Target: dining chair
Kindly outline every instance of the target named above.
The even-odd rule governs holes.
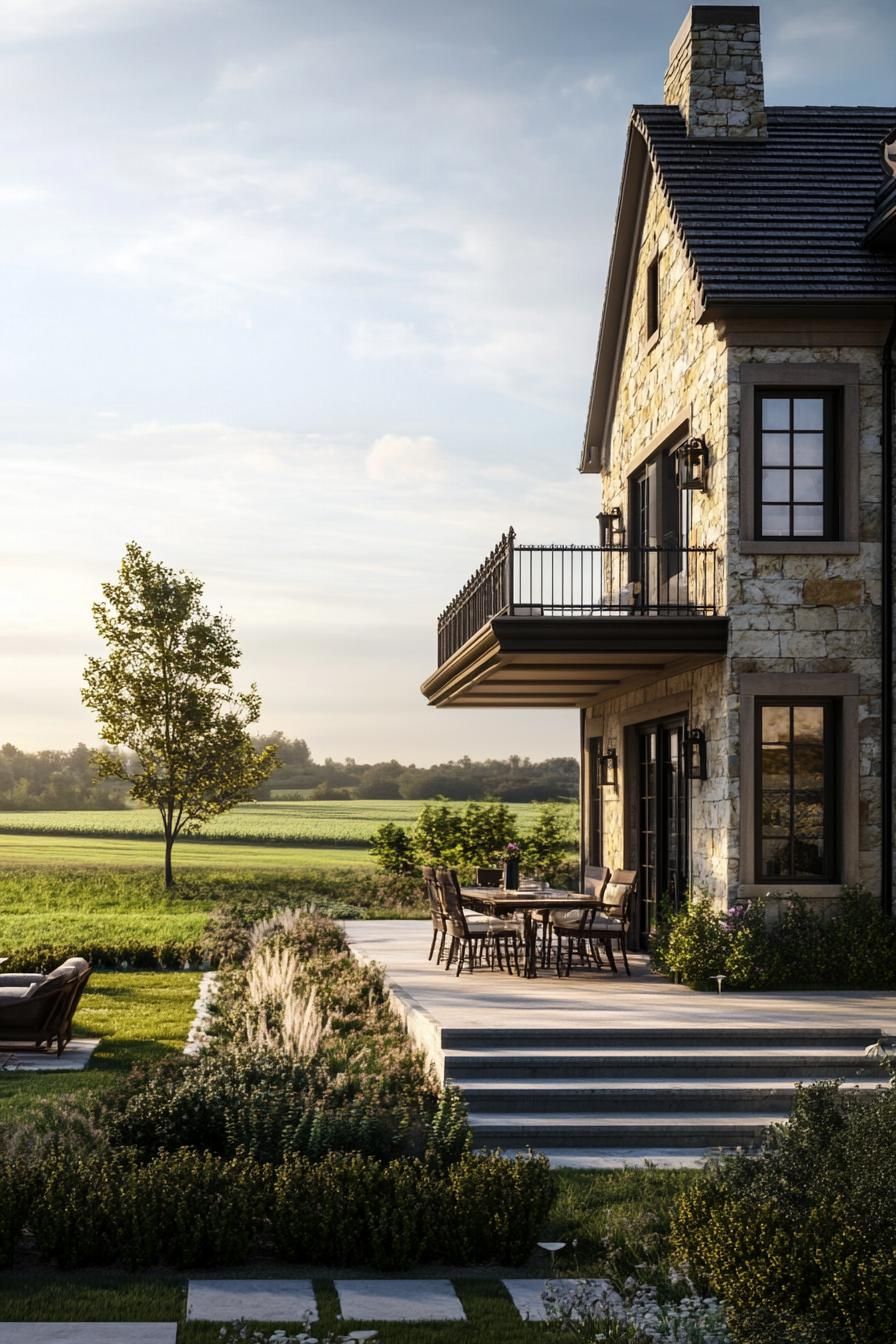
[[[429,903],[433,932],[428,956],[428,960],[432,960],[437,938],[440,940],[436,962],[437,966],[441,961],[444,953],[447,930],[447,923],[435,867],[424,864],[422,868],[422,873],[426,895]]]
[[[549,966],[553,948],[553,936],[555,928],[576,927],[580,919],[581,912],[577,910],[570,911],[558,911],[545,923],[543,932],[542,965]],[[609,879],[610,871],[607,867],[589,865],[584,868],[583,894],[594,900],[600,900]],[[591,951],[599,964],[600,958],[598,949],[592,945]]]
[[[596,912],[594,905],[588,905],[577,909],[552,913],[549,922],[552,936],[557,941],[556,960],[557,977],[564,975],[564,950],[565,952],[565,976],[570,976],[573,954],[577,953],[583,965],[587,965],[593,960],[599,967],[601,958],[592,942],[591,929]]]
[[[481,964],[484,956],[490,966],[493,948],[499,968],[503,970],[506,957],[507,969],[511,970],[511,952],[513,956],[513,968],[519,973],[519,953],[520,937],[517,928],[508,921],[491,917],[480,917],[469,918],[463,908],[459,883],[456,871],[438,867],[436,871],[437,882],[445,910],[447,936],[451,939],[444,967],[449,969],[457,953],[456,975],[460,976],[465,957],[471,974],[477,961]]]
[[[632,976],[627,957],[626,945],[630,926],[632,904],[637,890],[638,875],[637,870],[615,870],[604,888],[600,905],[594,919],[593,937],[604,946],[612,964],[613,956],[612,947],[615,942],[620,949],[627,976]]]
[[[476,873],[476,885],[491,888],[496,888],[500,887],[503,877],[503,869],[496,867],[477,867],[475,871]]]

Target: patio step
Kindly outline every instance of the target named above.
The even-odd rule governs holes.
[[[655,1048],[668,1049],[717,1047],[727,1049],[807,1046],[862,1051],[876,1038],[875,1032],[853,1026],[771,1026],[737,1023],[678,1026],[673,1024],[642,1027],[613,1026],[611,1030],[586,1027],[559,1028],[494,1027],[441,1027],[441,1047],[446,1050],[489,1049],[534,1050],[569,1048]]]
[[[569,1078],[606,1080],[679,1078],[685,1076],[704,1081],[742,1078],[746,1076],[802,1080],[809,1078],[880,1079],[880,1068],[868,1059],[863,1049],[801,1043],[791,1045],[737,1046],[694,1045],[633,1047],[607,1044],[562,1048],[510,1048],[450,1049],[444,1051],[445,1079],[465,1088],[468,1082],[502,1080],[526,1081]]]
[[[766,1129],[783,1118],[780,1113],[749,1111],[738,1115],[680,1111],[673,1114],[644,1114],[639,1109],[597,1116],[571,1112],[541,1115],[511,1113],[479,1114],[471,1111],[470,1118],[474,1147],[511,1149],[604,1148],[630,1147],[634,1148],[693,1149],[751,1147],[757,1145]]]
[[[786,1117],[792,1108],[796,1088],[804,1079],[739,1078],[694,1080],[675,1076],[664,1080],[650,1079],[603,1080],[589,1083],[577,1078],[564,1077],[528,1080],[524,1088],[514,1079],[465,1082],[463,1090],[469,1108],[486,1123],[491,1114],[527,1114],[531,1117],[551,1116],[556,1113],[597,1115],[604,1116],[619,1113],[657,1114],[708,1113],[735,1115],[757,1111]],[[876,1078],[850,1083],[863,1093],[871,1094],[887,1080]]]

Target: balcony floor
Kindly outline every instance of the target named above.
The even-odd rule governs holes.
[[[726,617],[699,615],[615,615],[611,616],[503,616],[493,618],[432,674],[420,689],[431,705],[442,707],[582,707],[670,675],[692,669],[726,656],[729,624]]]

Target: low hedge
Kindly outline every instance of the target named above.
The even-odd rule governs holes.
[[[429,1262],[517,1264],[529,1256],[554,1196],[554,1182],[546,1158],[467,1155],[447,1170],[414,1158],[384,1163],[356,1154],[330,1154],[318,1163],[296,1156],[277,1166],[262,1165],[242,1155],[231,1159],[184,1148],[146,1161],[132,1150],[86,1154],[56,1152],[31,1165],[26,1158],[0,1164],[0,1249],[8,1265],[29,1231],[38,1256],[64,1269],[118,1263],[131,1270],[167,1263],[183,1269],[245,1262],[253,1253],[309,1264],[362,1265],[393,1269]]]
[[[683,1193],[673,1217],[672,1254],[688,1264],[691,1276],[725,1299],[732,1334],[740,1344],[893,1344],[896,1315],[896,1202],[892,1194],[892,1174],[896,1166],[896,1087],[884,1088],[869,1098],[827,1082],[800,1090],[790,1124],[772,1129],[758,1157],[736,1156],[704,1171]]]
[[[168,939],[158,941],[139,937],[109,940],[75,938],[63,941],[50,939],[18,944],[11,948],[3,970],[7,972],[37,971],[48,972],[72,955],[83,956],[95,969],[136,970],[168,970],[205,969],[210,965],[201,939],[178,940]]]

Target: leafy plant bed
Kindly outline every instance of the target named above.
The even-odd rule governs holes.
[[[716,976],[723,975],[725,990],[806,989],[896,989],[896,922],[883,914],[879,902],[862,888],[844,888],[835,909],[825,916],[812,909],[805,900],[792,892],[777,921],[770,924],[762,899],[735,905],[722,914],[698,892],[676,913],[667,912],[661,922],[653,953],[655,969],[677,977],[692,988],[716,990]]]

